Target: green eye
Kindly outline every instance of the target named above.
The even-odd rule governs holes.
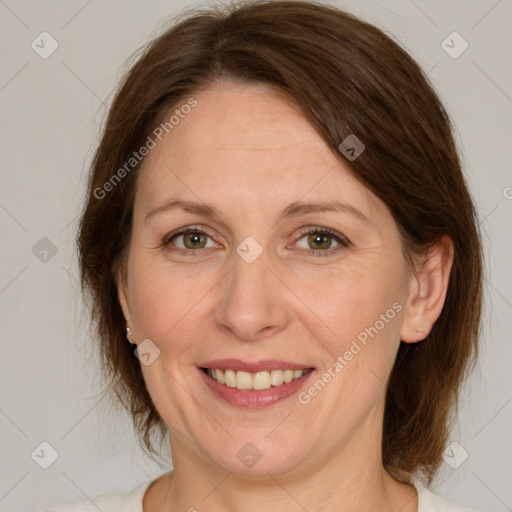
[[[210,237],[203,231],[193,229],[195,230],[189,230],[183,231],[176,233],[169,238],[165,243],[165,245],[169,245],[175,240],[182,240],[182,245],[177,245],[178,249],[186,250],[187,249],[191,250],[200,249],[206,248],[207,240]]]
[[[303,231],[297,243],[301,249],[305,250],[308,255],[315,256],[328,256],[344,247],[348,247],[350,244],[348,240],[338,233],[326,228],[308,228]],[[200,229],[188,227],[183,229],[168,236],[163,243],[166,247],[168,246],[173,251],[189,254],[196,252],[200,254],[200,249],[214,248],[218,246],[207,233]],[[307,247],[300,246],[300,240],[306,240]],[[336,244],[333,249],[333,242]],[[209,240],[211,241],[208,246]]]
[[[192,249],[201,248],[205,247],[207,235],[197,232],[186,233],[181,235],[185,245],[187,249]]]
[[[299,239],[298,244],[301,240],[306,239],[306,243],[309,247],[301,247],[304,249],[310,254],[316,256],[323,256],[332,253],[329,249],[331,249],[334,241],[339,246],[344,247],[348,247],[349,243],[346,239],[337,233],[326,228],[318,228],[314,229],[310,229],[303,232],[303,236]],[[318,254],[320,253],[327,253],[325,254]]]

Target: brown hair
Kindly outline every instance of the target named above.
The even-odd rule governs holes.
[[[379,29],[333,7],[321,3],[279,0],[241,3],[190,11],[144,49],[122,82],[110,108],[102,137],[94,157],[77,241],[82,290],[89,304],[97,333],[104,375],[110,378],[109,387],[131,415],[137,433],[148,453],[156,454],[150,439],[155,426],[163,433],[166,428],[147,391],[139,363],[125,337],[125,322],[118,298],[115,274],[123,267],[130,241],[133,202],[140,162],[101,198],[97,192],[142,144],[170,109],[212,83],[225,79],[241,83],[266,83],[289,96],[353,175],[388,206],[399,228],[408,265],[446,233],[454,242],[454,257],[443,311],[424,342],[413,344],[402,342],[388,384],[383,427],[382,457],[384,466],[397,480],[410,481],[407,475],[422,472],[429,484],[436,474],[459,403],[460,388],[476,360],[482,300],[482,249],[475,209],[463,175],[448,116],[422,69],[401,47]],[[355,134],[367,148],[355,161],[346,160],[337,147],[349,134]]]

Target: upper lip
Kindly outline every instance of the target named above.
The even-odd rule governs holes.
[[[224,370],[228,369],[238,371],[244,371],[250,373],[254,373],[281,369],[284,370],[296,370],[313,368],[307,364],[288,362],[280,360],[274,360],[245,361],[238,359],[218,359],[203,363],[199,365],[202,368],[219,369]]]

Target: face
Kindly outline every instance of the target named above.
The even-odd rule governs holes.
[[[134,343],[145,341],[151,363],[141,365],[150,395],[176,443],[205,464],[248,475],[278,474],[301,467],[309,470],[340,450],[365,450],[380,443],[385,384],[398,349],[410,284],[396,225],[387,206],[352,176],[339,156],[335,155],[301,114],[281,97],[260,86],[237,86],[222,82],[194,96],[198,103],[149,154],[138,179],[126,281],[119,281],[120,300]],[[206,366],[224,370],[216,382],[204,372]],[[279,370],[302,369],[309,371],[287,383],[291,373]],[[303,207],[307,204],[339,204],[338,209]],[[241,387],[254,386],[268,389],[253,390],[233,388],[233,380]]]

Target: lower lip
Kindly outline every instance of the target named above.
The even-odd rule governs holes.
[[[257,409],[270,406],[295,394],[305,383],[316,370],[311,370],[299,378],[287,383],[264,390],[240,390],[236,388],[232,388],[218,382],[210,377],[200,367],[198,369],[206,384],[214,394],[225,401],[232,406],[243,408]]]

